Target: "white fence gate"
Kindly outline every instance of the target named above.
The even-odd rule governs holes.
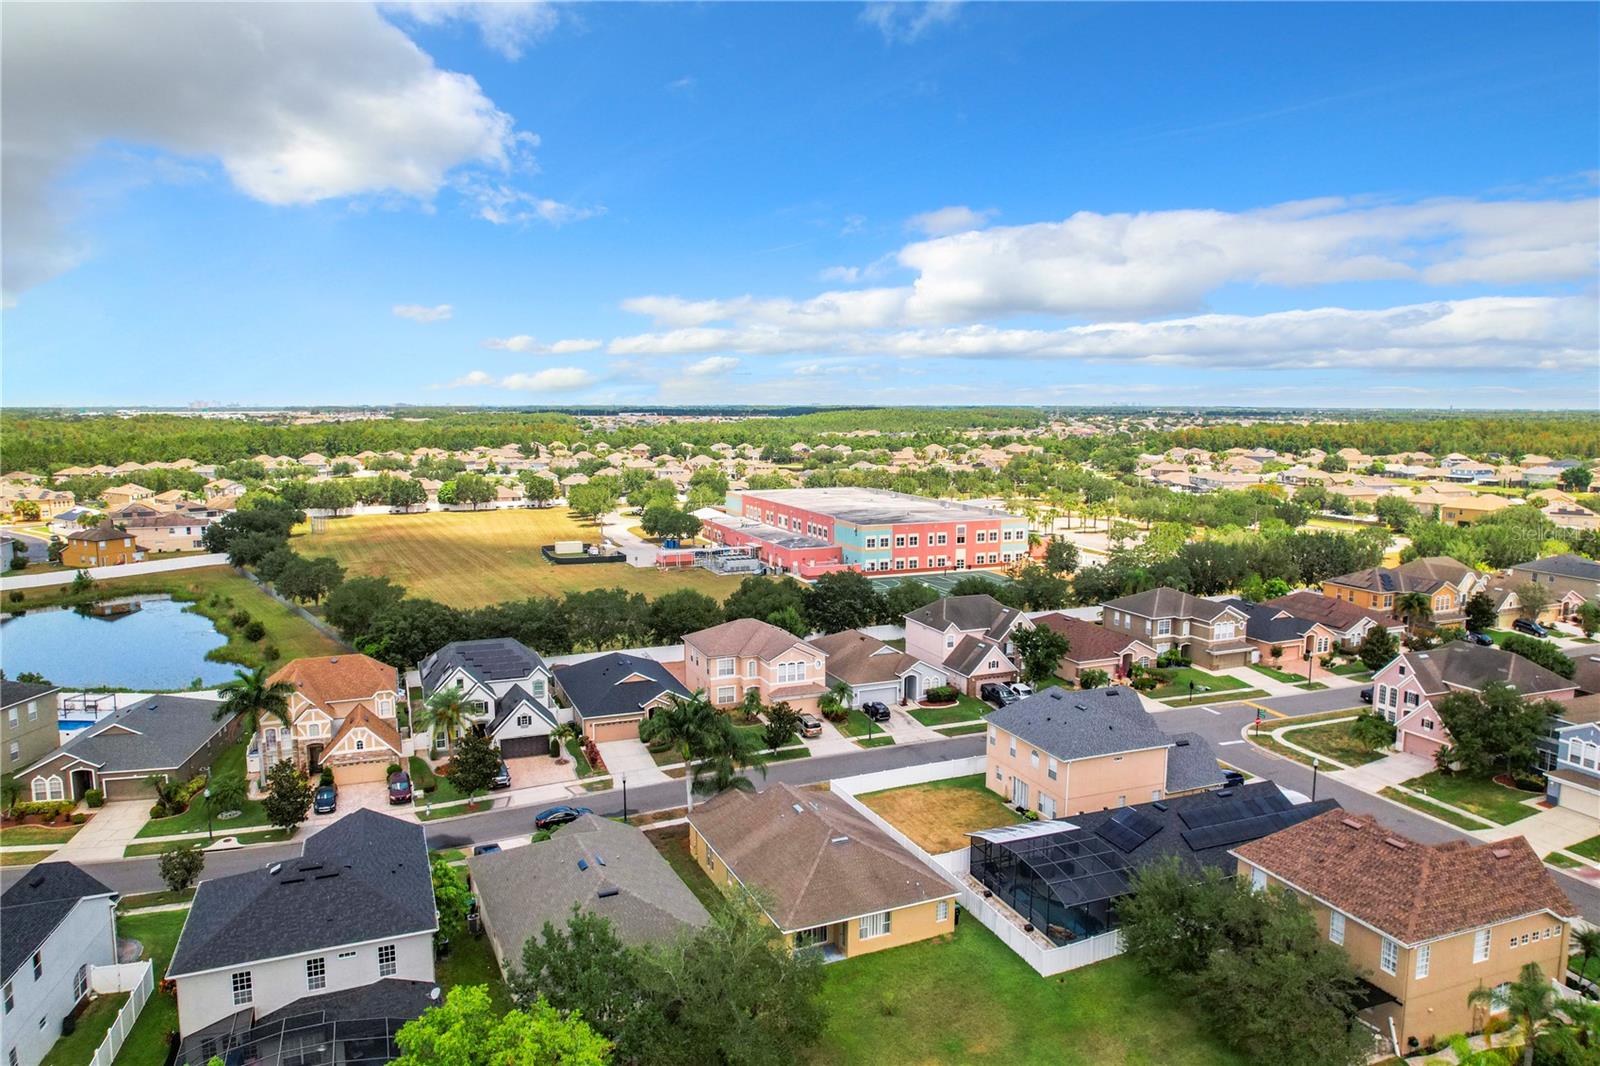
[[[98,992],[112,992],[129,991],[129,996],[91,1060],[89,1066],[111,1066],[153,990],[154,985],[153,962],[146,960],[139,963],[95,967],[91,976],[91,987]]]

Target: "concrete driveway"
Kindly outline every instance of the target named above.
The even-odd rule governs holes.
[[[1409,753],[1397,752],[1378,760],[1349,770],[1327,772],[1327,777],[1338,779],[1369,792],[1376,793],[1383,788],[1397,785],[1436,769],[1435,760]],[[1285,738],[1292,741],[1295,733],[1291,729]]]
[[[637,739],[600,742],[597,746],[607,769],[615,777],[628,776],[630,784],[652,783],[670,779],[657,766],[646,745]]]
[[[388,803],[387,786],[385,782],[364,782],[338,786],[336,809],[332,814],[310,814],[305,824],[312,829],[323,829],[357,810],[368,809],[395,815],[406,808],[392,809]]]
[[[558,783],[566,783],[576,780],[576,765],[569,755],[563,763],[549,757],[536,755],[510,758],[505,761],[511,776],[511,789],[522,789]]]
[[[130,845],[148,820],[151,800],[108,801],[71,839],[58,850],[52,858],[79,863],[91,863],[121,860],[126,847]],[[203,844],[206,838],[202,835],[197,838]]]
[[[1487,840],[1499,840],[1523,835],[1541,857],[1552,851],[1581,842],[1600,832],[1600,823],[1588,816],[1568,808],[1555,807],[1541,810],[1536,814],[1508,825],[1479,831],[1475,835]]]

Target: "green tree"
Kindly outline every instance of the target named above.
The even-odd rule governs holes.
[[[579,740],[582,735],[581,729],[573,722],[564,722],[557,725],[549,734],[556,747],[558,764],[563,764],[567,761],[566,748],[569,742]]]
[[[689,697],[674,696],[668,704],[640,723],[639,730],[640,739],[648,745],[660,745],[674,749],[684,763],[690,765],[714,744],[713,735],[719,728],[718,719],[723,719],[701,689]],[[695,774],[685,773],[686,806],[692,811]]]
[[[468,797],[470,808],[478,793],[488,789],[498,772],[501,764],[501,755],[490,739],[476,732],[468,731],[457,744],[451,758],[448,779],[454,788]]]
[[[693,589],[684,588],[670,591],[655,598],[649,605],[649,626],[659,644],[679,644],[685,635],[720,624],[724,619],[722,607],[714,598]]]
[[[597,522],[600,517],[610,512],[615,506],[619,498],[613,481],[596,479],[586,484],[576,485],[567,490],[568,506],[574,514],[591,522]]]
[[[1436,703],[1440,719],[1452,738],[1449,758],[1471,772],[1486,773],[1498,766],[1508,773],[1518,772],[1532,765],[1536,757],[1538,740],[1545,736],[1561,707],[1551,700],[1525,700],[1509,685],[1497,681],[1488,683],[1480,692],[1455,690]]]
[[[1535,582],[1529,581],[1517,585],[1515,590],[1523,617],[1530,619],[1536,619],[1541,611],[1551,602],[1551,595],[1548,588]]]
[[[1522,967],[1518,977],[1507,985],[1501,993],[1481,985],[1469,992],[1467,999],[1468,1006],[1486,1012],[1504,1009],[1517,1024],[1523,1044],[1522,1059],[1523,1066],[1532,1066],[1538,1037],[1558,1022],[1556,991],[1537,963],[1528,963]]]
[[[775,578],[753,575],[743,579],[739,585],[724,601],[723,606],[726,620],[749,618],[770,620],[771,616],[791,607],[803,618],[805,590],[794,578],[786,576]]]
[[[770,614],[765,620],[769,623],[798,637],[804,637],[810,634],[811,628],[800,609],[792,604]]]
[[[1010,637],[1019,658],[1023,680],[1036,686],[1055,676],[1061,660],[1071,649],[1070,640],[1064,635],[1042,624],[1031,626],[1018,626]]]
[[[161,854],[158,861],[158,872],[170,891],[180,892],[194,884],[203,870],[205,863],[205,854],[198,844],[189,843]]]
[[[262,803],[271,825],[290,832],[303,822],[309,813],[314,791],[307,777],[287,760],[281,760],[272,766],[267,775],[267,793]]]
[[[14,811],[24,792],[23,786],[14,773],[8,772],[0,776],[0,807],[7,812]]]
[[[1500,645],[1502,649],[1527,659],[1567,679],[1572,679],[1576,670],[1576,663],[1551,642],[1518,633],[1513,633],[1503,638]]]
[[[523,471],[518,475],[528,500],[542,507],[547,505],[559,495],[559,486],[550,478],[532,471]]]
[[[405,588],[392,583],[388,577],[359,576],[343,581],[329,593],[324,610],[324,617],[350,639],[361,637],[368,633],[377,617],[384,611],[399,604],[405,595]]]
[[[583,911],[575,904],[564,929],[546,921],[540,934],[529,937],[522,947],[520,968],[513,971],[508,980],[515,1003],[525,1008],[543,998],[559,1010],[568,1013],[576,1012],[598,1031],[617,1044],[621,1061],[636,1061],[626,1044],[627,1025],[639,1009],[641,994],[636,956],[619,938],[607,917]]]
[[[1066,579],[1036,564],[1026,563],[1013,570],[1012,580],[995,591],[996,598],[1011,606],[1028,610],[1054,610],[1067,605],[1069,585]]]
[[[1045,549],[1044,558],[1044,566],[1050,572],[1056,574],[1070,573],[1078,567],[1079,553],[1075,543],[1060,537],[1055,537],[1050,540]]]
[[[856,570],[841,570],[826,573],[817,578],[804,593],[804,615],[821,633],[835,633],[875,624],[884,613],[881,596],[873,582]]]
[[[246,736],[255,736],[267,720],[276,720],[285,731],[292,726],[287,703],[295,688],[287,682],[270,682],[266,667],[258,667],[248,672],[236,669],[234,678],[220,686],[218,691],[222,698],[214,714],[214,719],[218,721],[235,716],[239,716],[241,732]],[[263,781],[267,753],[263,752]]]
[[[751,769],[759,770],[764,777],[768,759],[761,753],[761,740],[736,726],[729,716],[718,714],[714,720],[699,759],[694,765],[693,784],[703,792],[717,793],[730,788],[752,790],[755,786],[742,772]]]
[[[1586,639],[1591,638],[1596,631],[1600,631],[1600,604],[1593,600],[1587,600],[1576,609],[1574,620]]]
[[[765,709],[760,688],[752,687],[746,690],[738,711],[746,724],[754,723],[759,719]]]
[[[1585,492],[1589,489],[1593,476],[1591,471],[1583,466],[1575,466],[1563,470],[1559,477],[1559,482],[1563,488],[1570,492]]]
[[[1106,670],[1095,668],[1080,671],[1078,678],[1078,686],[1083,689],[1091,689],[1107,686],[1110,681],[1110,676]]]
[[[1396,637],[1386,629],[1379,625],[1374,625],[1364,636],[1358,648],[1357,656],[1367,669],[1377,671],[1394,659],[1400,652],[1400,644]]]
[[[889,624],[897,624],[908,614],[939,599],[940,595],[934,588],[919,580],[912,579],[894,583],[884,595],[884,617]]]
[[[832,722],[838,722],[846,719],[855,699],[853,690],[849,683],[841,679],[835,681],[819,699],[818,708],[823,717]]]
[[[303,601],[318,602],[343,581],[344,568],[332,557],[307,558],[298,556],[282,569],[272,584],[284,596]]]
[[[416,712],[413,724],[414,728],[427,731],[430,736],[430,747],[436,746],[442,736],[447,752],[454,749],[456,739],[464,732],[472,711],[463,701],[460,691],[450,688],[440,688],[430,695]]]
[[[611,1061],[610,1044],[577,1014],[563,1014],[541,999],[529,1007],[502,1013],[493,1005],[485,985],[451,987],[444,1001],[403,1026],[394,1037],[401,1052],[393,1066],[607,1066]]]
[[[1351,738],[1368,750],[1380,750],[1392,746],[1396,735],[1395,726],[1378,714],[1369,711],[1359,714],[1350,726]]]
[[[442,940],[453,939],[465,929],[471,898],[471,892],[464,878],[443,853],[434,852],[429,855],[431,879],[439,927],[435,935]]]
[[[1385,495],[1378,498],[1373,505],[1376,516],[1395,532],[1403,532],[1420,517],[1417,509],[1404,496],[1394,495]]]
[[[1584,976],[1588,977],[1588,964],[1593,957],[1600,957],[1600,930],[1592,927],[1584,928],[1574,927],[1571,936],[1571,945],[1581,960],[1579,972]]]
[[[775,751],[789,742],[796,734],[800,725],[800,717],[786,701],[780,701],[771,706],[766,713],[766,724],[763,730],[763,742],[768,750]]]
[[[1485,632],[1496,627],[1498,618],[1493,599],[1487,592],[1479,591],[1470,596],[1465,605],[1465,626],[1468,631],[1478,633]]]

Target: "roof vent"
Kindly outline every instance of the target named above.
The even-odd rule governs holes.
[[[1165,812],[1169,810],[1169,806],[1165,802],[1155,801],[1151,805],[1156,811]]]
[[[1184,747],[1192,745],[1190,739],[1184,738],[1179,738],[1174,741],[1176,747]]]
[[[1120,697],[1120,690],[1114,687],[1106,690],[1105,689],[1107,697]]]
[[[846,835],[840,835],[830,838],[830,843],[835,844],[849,843],[850,837]]]
[[[330,664],[338,663],[339,659],[338,656],[334,656],[329,659]]]
[[[577,860],[577,866],[580,871],[585,871],[589,868],[589,864],[586,859],[581,858]]]
[[[1086,711],[1087,707],[1083,704],[1079,703],[1074,704],[1074,708],[1080,711]]]
[[[608,885],[597,890],[597,897],[602,899],[614,897],[618,895],[620,890],[615,886]]]
[[[606,863],[602,855],[596,853],[594,857],[596,862],[600,866],[606,866]]]
[[[1409,845],[1406,841],[1396,837],[1385,837],[1384,843],[1399,850],[1403,850],[1407,849]]]
[[[1506,859],[1511,857],[1512,853],[1511,849],[1497,848],[1492,851],[1492,856],[1497,859]]]
[[[1215,795],[1218,797],[1228,797],[1233,795],[1233,789],[1224,789],[1216,792]]]
[[[792,806],[793,810],[797,813],[804,813],[803,807],[798,803],[794,803]]]
[[[273,863],[268,868],[267,872],[271,875],[275,875],[282,869],[282,863]]]
[[[340,871],[336,870],[331,870],[315,874],[315,879],[318,880],[330,879],[339,876]]]
[[[1358,830],[1363,828],[1363,823],[1356,819],[1347,817],[1341,820],[1343,825],[1352,829]]]

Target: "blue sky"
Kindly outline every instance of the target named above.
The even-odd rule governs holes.
[[[1600,152],[1600,10],[1592,5],[831,5],[732,5],[26,5],[8,11],[4,51],[4,404],[361,403],[1132,403],[1495,407],[1600,406],[1596,303]]]

